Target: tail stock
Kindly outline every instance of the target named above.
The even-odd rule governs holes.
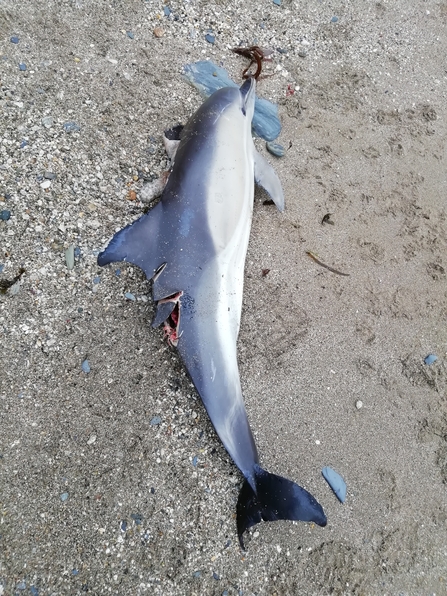
[[[261,521],[290,520],[311,521],[323,527],[326,526],[327,520],[322,507],[310,493],[295,483],[283,477],[269,473],[256,464],[254,472],[254,479],[256,487],[256,494],[246,479],[239,494],[237,506],[237,526],[240,545],[244,551],[243,535],[246,530]]]

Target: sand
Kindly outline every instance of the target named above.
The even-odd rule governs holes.
[[[447,589],[447,314],[446,107],[447,3],[438,1],[328,2],[237,2],[173,1],[166,17],[161,1],[10,1],[0,4],[0,209],[12,212],[9,221],[0,221],[0,280],[12,280],[23,266],[23,276],[0,300],[0,594],[214,594],[218,595],[445,594]],[[164,128],[186,121],[203,100],[181,77],[183,64],[208,58],[225,67],[236,82],[247,62],[229,51],[234,45],[255,43],[276,50],[265,72],[275,73],[258,84],[259,95],[277,102],[283,129],[278,141],[288,150],[281,160],[268,155],[260,138],[255,144],[274,166],[284,187],[286,210],[281,215],[257,189],[248,257],[238,354],[246,406],[264,468],[295,480],[319,498],[329,519],[326,529],[305,523],[279,522],[258,525],[246,536],[247,552],[239,550],[234,510],[242,478],[220,443],[176,353],[150,325],[154,311],[149,284],[139,270],[123,263],[100,270],[95,258],[116,230],[137,218],[147,206],[139,198],[145,179],[157,178],[168,165],[161,138]],[[345,504],[340,504],[320,474],[326,464],[340,472],[349,487]],[[315,252],[321,261],[350,275],[341,277],[316,264],[305,252]],[[76,246],[74,269],[66,268],[65,250]],[[428,353],[438,357],[432,365],[423,363]],[[204,40],[211,29],[216,43]],[[333,225],[321,221],[328,212]]]

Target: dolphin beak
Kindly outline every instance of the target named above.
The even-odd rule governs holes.
[[[254,111],[254,107],[256,86],[256,81],[253,77],[249,77],[242,85],[239,90],[241,94],[244,103],[245,113],[252,115]]]

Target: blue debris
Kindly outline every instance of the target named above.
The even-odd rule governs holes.
[[[281,4],[281,0],[273,0],[273,3],[278,6],[282,5]]]
[[[20,144],[20,149],[22,149],[28,145],[28,141],[25,139],[23,139]]]
[[[333,16],[331,19],[331,22],[335,23],[339,21],[337,20],[339,20],[337,16]]]
[[[93,280],[93,284],[99,284],[101,280],[100,276],[96,276]]]
[[[69,121],[64,123],[63,127],[65,131],[65,132],[70,133],[75,132],[79,132],[80,130],[80,126],[76,123],[72,121]]]
[[[216,65],[210,61],[200,61],[195,63],[189,64],[184,67],[184,75],[187,81],[195,87],[203,97],[207,98],[217,90],[223,87],[237,87],[239,86],[230,79],[226,70]],[[252,124],[252,129],[255,134],[267,141],[272,141],[277,138],[281,130],[281,125],[278,116],[278,107],[274,104],[264,99],[256,98],[255,107],[255,111]]]
[[[136,514],[131,514],[130,516],[134,521],[136,525],[141,525],[143,519],[143,515],[140,513],[134,513]]]
[[[0,213],[0,220],[6,221],[10,219],[11,213],[9,210],[2,210]]]
[[[134,35],[132,31],[127,31],[126,33],[127,37],[133,40],[134,39]]]
[[[77,576],[79,574],[79,570],[75,569],[72,570],[72,575],[75,576]]]
[[[194,458],[192,460],[192,465],[195,467],[197,467],[198,461],[198,456],[194,456]]]
[[[17,36],[13,36],[10,38],[10,42],[14,44],[18,44],[19,42],[19,37]]]
[[[5,265],[4,264],[0,264],[0,272],[1,274],[4,270]]]
[[[80,247],[75,247],[74,250],[74,255],[76,258],[80,257],[81,253],[81,251]]]
[[[169,17],[169,16],[171,13],[171,11],[169,7],[167,6],[165,6],[163,10],[165,16]]]
[[[215,37],[212,33],[208,33],[205,35],[205,39],[208,43],[213,44],[215,43]]]
[[[161,418],[160,416],[156,416],[152,418],[150,422],[150,425],[155,426],[160,424],[161,422]]]
[[[22,581],[17,584],[16,588],[21,591],[26,590],[26,582],[24,581]]]
[[[134,295],[135,294],[133,294],[129,292],[125,293],[125,298],[132,301],[135,301],[136,299]]]
[[[87,359],[83,361],[81,366],[83,371],[83,372],[88,373],[91,371],[90,366],[88,361]]]
[[[34,586],[30,586],[30,590],[31,596],[38,596],[39,593],[38,589]]]
[[[72,243],[67,249],[65,252],[65,259],[68,270],[72,270],[74,267],[74,247]]]
[[[284,147],[280,144],[270,141],[266,143],[266,147],[269,152],[277,157],[281,157],[285,155],[285,151]]]
[[[438,357],[434,354],[430,354],[424,359],[424,362],[426,365],[430,365],[434,363],[434,362],[438,360]]]
[[[26,71],[27,69],[27,67],[25,63],[19,63],[19,70],[22,71]]]
[[[347,490],[345,481],[343,479],[339,474],[329,467],[324,467],[322,471],[323,476],[330,486],[340,502],[344,502],[346,498],[346,494]]]
[[[202,577],[201,576],[201,571],[195,571],[193,575],[193,577],[198,578]]]
[[[121,271],[119,268],[115,270],[115,274],[116,276],[120,276],[121,272]]]
[[[120,526],[120,528],[122,532],[126,532],[127,528],[127,521],[125,520],[123,520]]]
[[[68,497],[69,497],[69,493],[67,492],[65,492],[60,495],[60,500],[63,502],[67,501]]]
[[[217,573],[213,571],[213,578],[218,581],[219,580],[221,579],[219,575]]]

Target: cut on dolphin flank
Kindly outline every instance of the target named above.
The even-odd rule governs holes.
[[[236,343],[239,330],[242,305],[244,267],[251,225],[255,181],[268,192],[281,212],[284,208],[284,197],[280,182],[271,166],[255,150],[251,134],[256,82],[251,77],[239,89],[229,87],[218,90],[200,107],[181,131],[173,167],[159,203],[145,215],[116,234],[98,258],[98,264],[102,266],[115,261],[126,261],[140,267],[152,281],[153,298],[158,304],[153,326],[164,324],[165,334],[171,344],[176,346],[220,439],[245,478],[237,503],[237,524],[240,543],[243,548],[243,532],[258,522],[282,519],[311,521],[325,527],[326,518],[321,506],[310,493],[290,480],[270,473],[261,468],[256,447],[244,406],[237,362]]]

